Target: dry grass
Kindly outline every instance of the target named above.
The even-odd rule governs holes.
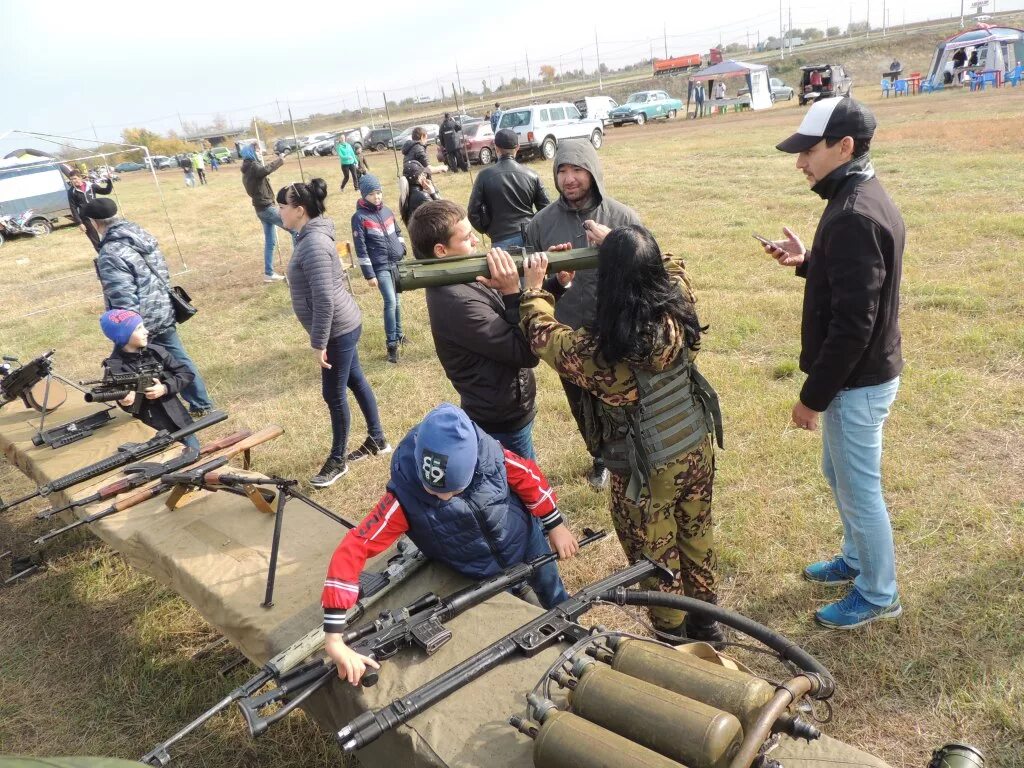
[[[760,256],[750,232],[775,233],[784,222],[810,237],[821,206],[773,143],[794,129],[803,112],[790,105],[772,111],[612,131],[601,154],[609,192],[637,209],[666,249],[686,256],[700,299],[701,318],[712,326],[700,364],[723,398],[728,450],[720,454],[716,511],[723,602],[804,643],[835,672],[840,688],[830,733],[876,752],[896,767],[924,765],[931,748],[955,738],[983,746],[995,766],[1024,765],[1024,534],[1024,464],[1020,457],[1024,426],[1024,185],[1020,136],[1024,89],[977,94],[955,93],[877,102],[876,166],[908,224],[902,318],[907,368],[887,435],[884,472],[896,537],[905,618],[846,636],[813,628],[810,613],[833,594],[799,580],[804,562],[836,551],[840,523],[818,468],[819,437],[785,428],[801,379],[791,363],[797,355],[801,283]],[[192,663],[189,655],[215,635],[191,608],[86,537],[59,545],[51,573],[0,595],[0,752],[139,754],[212,702],[245,672],[223,681],[213,674],[229,653]],[[160,174],[174,229],[192,270],[181,278],[203,310],[182,332],[218,403],[232,413],[231,425],[285,424],[288,434],[261,451],[261,465],[281,474],[308,477],[329,447],[329,429],[306,339],[291,313],[286,287],[261,284],[261,235],[233,165],[209,174],[210,186],[188,191],[175,171]],[[0,250],[0,334],[4,351],[28,356],[56,346],[60,370],[77,377],[94,371],[107,346],[95,323],[100,307],[88,243],[76,230],[64,228],[47,239],[10,242]],[[406,329],[414,343],[398,368],[385,366],[380,297],[354,274],[356,296],[364,311],[363,364],[380,400],[387,432],[394,441],[432,405],[454,396],[434,358],[421,294],[403,296]],[[220,718],[179,754],[180,765],[325,765],[338,759],[337,751],[301,717],[251,746],[234,715]],[[537,448],[574,525],[609,526],[605,498],[589,491],[580,479],[587,462],[553,374],[541,371]],[[124,210],[160,237],[172,264],[177,252],[149,178],[134,173],[117,185]],[[380,463],[356,467],[345,480],[317,497],[355,517],[376,500],[387,469]],[[622,563],[621,553],[611,546],[568,566],[567,581],[576,586]],[[35,529],[28,509],[0,523],[0,537],[21,543]],[[331,192],[328,211],[344,232],[356,196]],[[390,202],[396,200],[393,165],[379,154],[370,160]],[[336,189],[340,168],[329,158],[303,161],[306,175],[323,175]],[[446,197],[466,201],[470,180],[462,176],[440,182]],[[0,490],[7,494],[27,485],[10,467],[0,469]],[[281,185],[299,177],[294,160],[273,177]],[[29,285],[75,272],[86,272],[71,280]],[[356,414],[352,434],[361,437],[363,425]],[[65,305],[24,319],[28,311]]]

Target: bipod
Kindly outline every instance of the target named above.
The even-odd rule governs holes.
[[[298,480],[273,476],[262,478],[240,475],[218,474],[212,487],[225,486],[229,489],[235,486],[242,486],[241,491],[252,500],[254,505],[262,512],[271,512],[268,503],[261,504],[259,497],[253,495],[255,491],[254,486],[273,486],[277,491],[277,503],[264,601],[260,605],[269,610],[273,605],[273,596],[276,579],[276,573],[283,527],[284,511],[288,498],[294,498],[346,528],[352,529],[356,526],[297,490]]]

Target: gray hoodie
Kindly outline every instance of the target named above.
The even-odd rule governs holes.
[[[346,287],[335,243],[335,228],[332,220],[322,215],[310,220],[298,234],[292,256],[287,269],[287,274],[293,310],[310,337],[311,348],[325,349],[329,340],[345,333],[351,332],[361,324],[361,311]]]
[[[174,328],[175,320],[168,293],[170,279],[167,265],[155,238],[135,223],[118,219],[107,230],[101,241],[95,266],[102,286],[107,309],[125,309],[138,312],[152,337]]]
[[[567,140],[558,144],[553,160],[554,185],[559,191],[559,199],[536,214],[527,228],[526,246],[534,250],[544,250],[554,245],[569,242],[575,248],[588,247],[583,222],[590,219],[611,228],[641,223],[638,215],[635,211],[605,194],[602,171],[595,148],[587,140]],[[556,320],[575,329],[594,324],[596,304],[597,269],[578,271],[571,286],[556,304]],[[562,195],[557,182],[557,168],[565,163],[587,169],[593,180],[591,206],[585,209],[573,209]]]

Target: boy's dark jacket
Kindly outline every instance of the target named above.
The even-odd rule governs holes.
[[[104,365],[113,373],[118,374],[138,372],[144,364],[158,362],[163,366],[163,371],[158,379],[167,386],[167,394],[156,400],[145,400],[137,417],[144,423],[156,430],[176,431],[194,423],[177,394],[194,380],[194,376],[191,370],[160,346],[155,344],[151,344],[138,352],[132,354],[119,347],[104,361]]]

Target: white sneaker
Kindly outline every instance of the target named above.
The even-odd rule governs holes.
[[[274,274],[264,276],[263,281],[266,283],[272,283],[281,281],[285,280],[285,276],[277,273],[272,273]]]

